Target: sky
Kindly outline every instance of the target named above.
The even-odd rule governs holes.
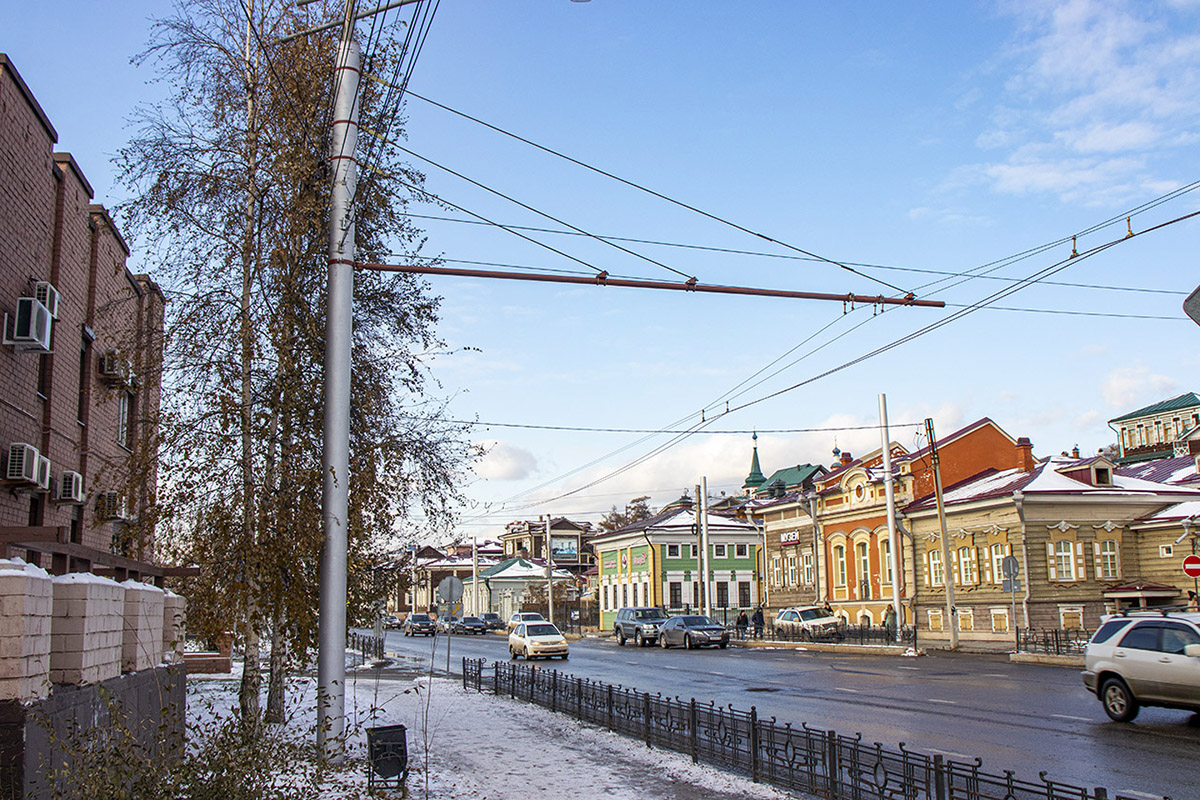
[[[567,162],[415,98],[405,105],[408,149],[595,236],[616,237],[643,259],[581,235],[526,234],[612,275],[682,281],[659,263],[706,283],[863,295],[913,293],[948,303],[944,310],[870,305],[442,277],[427,280],[442,302],[438,333],[448,347],[430,363],[431,387],[489,450],[465,484],[460,535],[497,537],[506,522],[549,514],[590,521],[642,494],[661,506],[706,478],[711,494],[740,492],[756,432],[763,472],[801,463],[831,463],[835,447],[861,455],[880,446],[878,395],[886,393],[893,440],[913,449],[926,416],[941,436],[986,415],[1045,457],[1077,446],[1086,454],[1116,441],[1107,419],[1195,388],[1200,332],[1180,306],[1198,282],[1195,218],[1148,230],[1197,210],[1200,171],[1200,3],[1045,2],[859,3],[444,0],[440,4],[409,85],[415,93],[712,215],[707,217]],[[8,3],[0,42],[60,133],[58,149],[72,152],[105,205],[123,199],[110,158],[131,134],[126,122],[136,104],[159,96],[152,71],[129,62],[147,43],[150,18],[170,13],[169,3],[129,1],[117,5]],[[415,210],[427,236],[423,253],[459,262],[595,274],[588,267],[465,214],[430,206]],[[564,231],[562,226],[414,158],[430,192],[491,222]],[[963,311],[1004,289],[1017,291],[969,314]]]

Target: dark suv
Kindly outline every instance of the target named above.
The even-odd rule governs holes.
[[[419,635],[433,636],[436,632],[436,624],[434,620],[430,615],[423,613],[410,613],[404,623],[403,631],[405,636],[412,636]]]
[[[615,619],[613,633],[619,645],[624,645],[627,639],[633,639],[638,646],[643,646],[651,644],[658,640],[660,626],[667,620],[668,616],[662,609],[655,607],[627,607],[619,610]]]

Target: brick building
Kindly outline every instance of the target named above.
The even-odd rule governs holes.
[[[93,569],[123,577],[162,577],[163,570],[154,566],[153,510],[156,473],[154,443],[158,415],[164,297],[149,276],[131,274],[125,263],[131,252],[104,207],[92,203],[93,190],[70,154],[53,151],[59,136],[9,58],[0,53],[0,312],[4,322],[0,363],[0,556],[20,556],[56,572]]]

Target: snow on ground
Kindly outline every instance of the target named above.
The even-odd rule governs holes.
[[[354,762],[340,779],[365,784],[365,726],[406,724],[410,771],[407,781],[409,799],[535,800],[568,795],[577,798],[639,797],[648,800],[693,800],[702,792],[707,800],[743,798],[789,798],[795,796],[707,766],[693,764],[688,756],[649,748],[645,744],[517,700],[462,689],[461,681],[369,669],[347,671],[346,705],[349,755]],[[188,678],[189,725],[236,705],[237,680],[200,675]],[[289,734],[311,735],[315,721],[315,680],[293,679],[289,695]]]

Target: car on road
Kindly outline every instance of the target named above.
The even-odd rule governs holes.
[[[403,631],[404,636],[424,635],[429,636],[435,635],[437,630],[435,621],[430,615],[423,613],[410,613],[404,622]]]
[[[484,622],[488,630],[505,630],[505,623],[498,613],[486,612],[479,615],[480,619]]]
[[[674,646],[682,646],[688,649],[710,646],[726,649],[729,642],[729,632],[724,626],[706,615],[678,615],[668,618],[659,629],[659,644],[664,649]]]
[[[450,633],[453,627],[458,621],[459,617],[452,615],[437,618],[437,623],[438,629],[443,632]]]
[[[382,626],[386,629],[392,630],[401,628],[403,623],[396,615],[390,614],[382,616]]]
[[[541,621],[519,622],[509,636],[509,652],[512,659],[523,656],[528,660],[541,657],[559,657],[564,660],[568,659],[569,647],[565,638],[555,625],[542,619]]]
[[[451,624],[450,633],[467,634],[477,634],[484,635],[487,631],[486,623],[478,617],[472,616],[466,616],[456,620]]]
[[[832,612],[820,606],[801,606],[781,609],[777,614],[772,626],[776,634],[791,637],[799,636],[803,630],[816,635],[823,633],[835,631],[841,623],[840,619],[832,614]]]
[[[1098,697],[1108,717],[1117,722],[1130,722],[1144,705],[1200,712],[1200,612],[1141,611],[1106,617],[1087,645],[1082,679],[1086,688]]]
[[[633,639],[638,646],[644,646],[658,641],[660,625],[667,620],[668,616],[660,607],[627,607],[619,609],[615,618],[613,632],[618,644],[623,646],[628,639]]]
[[[510,617],[507,624],[507,631],[511,633],[521,622],[528,622],[545,621],[544,617],[539,613],[535,612],[517,612]]]

